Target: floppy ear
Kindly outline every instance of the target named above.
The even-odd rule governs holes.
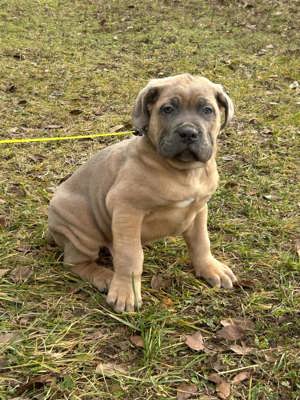
[[[232,101],[225,91],[222,85],[217,84],[217,92],[216,97],[220,108],[223,108],[225,111],[225,119],[221,126],[221,130],[227,126],[229,122],[230,122],[234,115],[234,106]]]
[[[159,97],[159,88],[154,86],[150,82],[145,88],[141,90],[137,97],[134,108],[132,116],[133,120],[133,126],[135,131],[137,135],[142,135],[147,133],[149,121],[150,116],[149,105],[153,104]]]

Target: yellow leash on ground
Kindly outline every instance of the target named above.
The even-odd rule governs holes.
[[[54,137],[44,137],[34,138],[12,139],[0,139],[0,145],[3,144],[13,144],[22,143],[43,142],[59,141],[66,140],[87,139],[91,139],[99,137],[120,136],[124,135],[128,135],[133,133],[132,131],[128,131],[126,132],[102,133],[97,134],[81,135],[66,136]]]

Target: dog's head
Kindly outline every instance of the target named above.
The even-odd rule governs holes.
[[[221,85],[215,84],[203,77],[192,76],[188,74],[184,74],[171,77],[151,80],[145,88],[138,95],[133,113],[133,124],[138,133],[147,135],[161,156],[174,161],[185,163],[206,163],[216,151],[216,138],[220,130],[226,126],[233,116],[234,110],[232,101],[224,91]],[[221,113],[224,109],[225,113],[224,121],[221,125]]]

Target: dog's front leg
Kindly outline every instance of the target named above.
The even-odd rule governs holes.
[[[211,253],[210,246],[210,242],[207,229],[207,205],[205,205],[202,210],[198,213],[191,226],[185,231],[183,235],[188,247],[191,258],[192,264],[194,268],[196,276],[204,278],[210,285],[217,287],[232,288],[233,282],[237,280],[231,269],[229,267],[215,259]]]
[[[135,307],[140,307],[142,302],[141,297],[141,279],[143,264],[143,251],[141,241],[141,229],[143,218],[141,211],[126,207],[114,209],[112,217],[113,249],[113,254],[114,274],[110,286],[107,298],[107,302],[118,312],[127,311],[133,311]]]

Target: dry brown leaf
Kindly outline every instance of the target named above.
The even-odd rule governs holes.
[[[230,384],[222,378],[219,374],[215,373],[213,373],[208,376],[208,380],[216,384],[216,390],[219,398],[223,399],[223,400],[228,398],[230,395]]]
[[[29,278],[33,272],[31,268],[29,267],[23,266],[22,266],[15,268],[11,273],[11,275],[10,275],[13,281],[17,283],[22,282],[23,282]]]
[[[144,341],[142,337],[138,335],[131,335],[129,339],[132,344],[136,347],[140,348],[144,348]]]
[[[124,375],[128,374],[128,370],[123,366],[108,362],[109,363],[99,363],[96,367],[96,373],[98,373],[104,376],[111,377],[111,376]]]
[[[159,275],[154,275],[151,280],[151,288],[156,290],[165,289],[171,286],[171,279],[166,279],[162,276],[164,275],[157,274]]]
[[[185,343],[189,348],[193,350],[198,351],[204,350],[205,346],[204,346],[202,334],[200,332],[196,332],[192,335],[187,335],[186,338]]]
[[[235,345],[233,345],[229,347],[233,352],[239,355],[246,355],[252,352],[253,350],[253,348],[245,346]]]
[[[6,276],[6,273],[10,270],[8,269],[0,269],[0,278],[4,276],[5,274]]]
[[[233,384],[238,384],[245,380],[249,379],[251,375],[249,371],[243,371],[239,373],[233,378],[232,383]]]
[[[189,399],[194,396],[193,395],[197,393],[197,387],[195,384],[191,384],[183,383],[184,384],[180,384],[177,388],[177,400],[185,400]]]
[[[246,331],[237,325],[233,324],[231,325],[229,325],[225,326],[218,331],[217,334],[218,337],[228,340],[236,340],[240,339],[244,336],[245,332]]]
[[[216,384],[220,384],[223,380],[219,375],[220,374],[215,373],[211,373],[208,377],[207,379],[212,382]]]
[[[221,380],[223,381],[219,384],[217,384],[216,390],[219,398],[223,400],[227,399],[230,395],[230,384],[224,380]]]
[[[247,330],[250,330],[254,328],[252,321],[244,319],[243,320],[235,319],[226,319],[220,321],[223,326],[223,328],[218,331],[217,334],[218,337],[223,338],[229,340],[237,340],[242,338]]]
[[[24,384],[21,384],[17,389],[17,395],[21,395],[22,394],[26,391],[38,388],[40,388],[48,384],[55,383],[56,381],[56,376],[53,374],[44,374],[46,375],[41,375],[34,377],[29,378],[28,382]]]
[[[10,333],[1,334],[0,337],[0,344],[2,345],[12,342],[17,336],[18,335],[14,332],[10,332]]]
[[[254,325],[252,321],[247,319],[236,319],[228,318],[230,319],[225,319],[220,321],[221,325],[225,327],[233,324],[240,326],[242,329],[246,330],[250,330],[254,328]]]

